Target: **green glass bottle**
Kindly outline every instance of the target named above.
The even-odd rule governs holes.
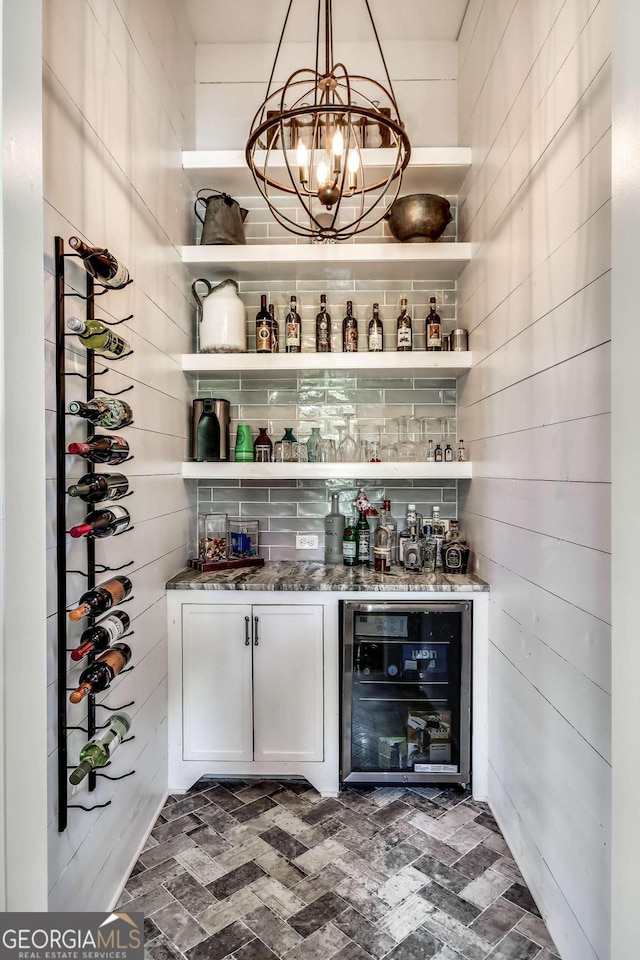
[[[357,541],[357,536],[355,520],[352,516],[347,519],[343,535],[343,565],[350,567],[354,567],[358,564]]]
[[[360,510],[359,518],[356,526],[357,544],[357,560],[359,564],[368,566],[370,563],[371,533],[368,521],[364,512]]]
[[[82,748],[79,757],[80,762],[68,779],[72,785],[77,785],[95,768],[105,766],[130,728],[131,720],[127,714],[121,713],[112,715],[107,728],[101,734],[90,741]]]
[[[131,348],[128,342],[123,338],[109,329],[105,324],[98,320],[83,321],[75,317],[69,317],[66,322],[68,329],[77,334],[79,339],[86,348],[105,356],[115,358],[129,352]]]

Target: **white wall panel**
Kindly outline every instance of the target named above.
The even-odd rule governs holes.
[[[110,807],[87,814],[70,811],[67,832],[57,833],[57,750],[55,716],[57,685],[54,656],[49,657],[49,909],[62,909],[72,901],[81,910],[104,909],[113,903],[166,791],[166,650],[164,582],[184,564],[193,492],[179,477],[179,465],[186,455],[190,390],[176,359],[192,346],[193,322],[189,275],[181,263],[178,248],[190,238],[191,219],[186,182],[181,166],[181,150],[194,147],[194,46],[179,0],[146,0],[133,4],[120,0],[62,0],[45,6],[44,72],[45,212],[45,253],[44,257],[47,457],[48,633],[52,645],[56,637],[55,581],[54,340],[53,236],[79,234],[90,243],[108,246],[127,266],[135,283],[96,300],[96,316],[114,320],[133,315],[120,329],[135,352],[96,382],[97,392],[135,385],[123,398],[133,407],[135,424],[123,430],[135,459],[117,468],[129,476],[135,495],[122,502],[130,511],[134,529],[123,536],[97,543],[97,560],[115,567],[132,559],[133,600],[123,607],[132,619],[132,672],[121,675],[99,700],[116,707],[130,701],[135,740],[121,747],[114,760],[114,773],[136,768],[136,775],[117,783],[101,779],[91,800],[112,800]],[[68,542],[68,566],[86,569],[85,544]],[[69,259],[67,272],[68,290],[84,290],[84,270]],[[83,347],[69,340],[67,369],[84,370]],[[87,426],[77,418],[67,417],[67,440],[84,438]],[[68,603],[74,602],[87,584],[81,576],[68,577]],[[72,764],[86,736],[79,730],[68,736],[69,760]],[[82,503],[69,501],[67,524],[77,523],[86,510]],[[80,476],[85,466],[83,459],[68,457],[68,480]],[[68,398],[83,398],[83,381],[68,377]],[[69,706],[69,722],[86,717],[86,706]],[[82,302],[68,298],[67,310],[82,317]],[[65,685],[76,683],[80,668],[70,664]],[[69,626],[68,645],[76,643],[81,626]],[[87,802],[86,785],[76,791],[80,802]]]
[[[479,246],[459,285],[459,314],[479,362],[460,384],[458,426],[474,462],[474,480],[460,488],[461,514],[473,548],[475,569],[492,584],[490,612],[490,801],[565,960],[609,960],[610,711],[610,235],[610,0],[505,0],[499,4],[471,0],[459,42],[459,134],[473,149],[473,163],[459,202],[461,236]]]

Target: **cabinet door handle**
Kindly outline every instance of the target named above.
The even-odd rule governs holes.
[[[257,646],[259,645],[258,626],[258,622],[259,618],[256,616],[254,618],[254,645]]]
[[[249,646],[250,644],[249,633],[249,629],[250,617],[245,616],[245,645]]]

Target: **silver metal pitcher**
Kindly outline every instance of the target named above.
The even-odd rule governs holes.
[[[200,245],[215,245],[228,244],[243,245],[247,243],[244,233],[243,224],[248,214],[248,210],[241,208],[236,200],[223,192],[209,188],[203,188],[197,192],[197,198],[194,205],[194,211],[203,226]],[[200,215],[199,204],[204,205],[205,209],[204,218]],[[204,193],[209,193],[209,196],[200,196]]]

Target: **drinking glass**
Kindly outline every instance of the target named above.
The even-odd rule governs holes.
[[[395,450],[396,460],[404,462],[411,461],[415,461],[416,457],[416,449],[415,444],[408,439],[407,430],[407,417],[397,417],[398,431],[398,441]]]
[[[358,459],[358,443],[352,434],[352,415],[345,415],[346,424],[345,427],[339,427],[340,437],[340,443],[338,449],[338,460],[341,462],[356,462]]]

